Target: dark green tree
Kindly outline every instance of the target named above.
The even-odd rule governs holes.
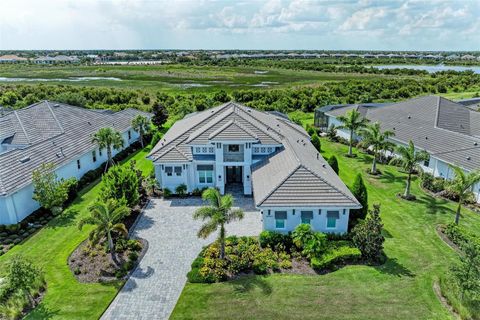
[[[166,122],[168,118],[168,112],[166,108],[161,104],[157,104],[153,106],[153,116],[151,120],[154,125],[158,128],[162,128],[163,126]]]
[[[367,216],[368,210],[368,193],[361,174],[359,172],[355,178],[354,182],[351,188],[352,193],[362,206],[362,209],[354,209],[350,210],[349,225],[349,230],[351,230],[358,224],[359,220],[363,220]]]
[[[338,176],[339,173],[339,170],[338,161],[335,155],[332,155],[327,161],[330,166],[335,172]]]
[[[383,225],[380,216],[380,204],[374,204],[369,217],[357,225],[353,230],[353,237],[352,239],[355,245],[360,251],[363,258],[370,262],[375,263],[381,261],[383,254],[383,246],[385,239],[382,233]]]
[[[321,150],[321,142],[319,137],[315,132],[311,137],[311,142],[316,149],[320,152]]]
[[[102,180],[102,188],[100,192],[101,199],[105,202],[109,199],[113,199],[120,200],[124,198],[130,208],[134,207],[139,201],[139,178],[136,171],[131,166],[123,166],[115,165],[108,172],[103,175]]]

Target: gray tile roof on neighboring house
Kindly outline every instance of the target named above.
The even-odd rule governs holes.
[[[43,163],[53,162],[57,167],[67,164],[79,156],[96,147],[91,141],[93,133],[104,127],[111,127],[122,132],[126,131],[131,125],[131,121],[135,115],[140,114],[149,116],[149,114],[133,109],[128,109],[111,114],[105,114],[88,109],[52,102],[44,101],[25,108],[9,112],[0,117],[0,123],[9,124],[0,128],[0,136],[5,135],[10,136],[8,142],[19,147],[0,154],[0,195],[8,194],[31,183],[31,173]]]
[[[403,143],[408,143],[411,139],[417,148],[424,149],[437,158],[447,163],[457,165],[467,170],[472,170],[480,168],[480,117],[478,113],[460,104],[441,97],[433,96],[427,96],[389,105],[381,108],[368,108],[365,117],[373,122],[377,121],[381,123],[383,130],[394,130],[395,136],[391,139]],[[346,112],[348,107],[325,112],[326,114],[336,117]]]
[[[148,156],[154,161],[161,163],[192,160],[191,145],[200,144],[207,144],[209,140],[223,134],[222,139],[235,141],[247,139],[258,138],[259,143],[283,146],[272,155],[264,158],[252,168],[252,182],[255,201],[258,206],[333,206],[357,208],[361,206],[345,185],[311,144],[308,135],[303,128],[278,115],[259,111],[233,102],[215,108],[194,114],[179,121],[170,129]]]

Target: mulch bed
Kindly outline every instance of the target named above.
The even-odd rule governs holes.
[[[457,245],[451,241],[448,237],[443,231],[442,225],[441,227],[440,225],[436,227],[436,230],[439,237],[450,247],[454,250],[460,253],[462,252],[458,245]]]
[[[397,196],[397,197],[407,201],[416,201],[416,196],[411,194],[410,195],[409,197],[406,197],[402,194],[398,193]]]
[[[122,264],[128,260],[128,256],[132,251],[128,250],[115,254],[119,263],[116,265],[112,259],[110,253],[105,252],[104,248],[97,249],[93,249],[94,254],[91,254],[92,250],[85,250],[89,244],[88,240],[85,240],[74,250],[68,259],[68,262],[70,269],[79,282],[86,283],[109,282],[116,280],[118,280],[115,274],[120,268]],[[139,253],[137,261],[132,270],[133,270],[146,252],[148,247],[147,241],[143,239],[138,239],[142,245],[142,249]]]
[[[461,317],[460,316],[448,302],[441,292],[441,289],[439,284],[438,281],[435,281],[433,285],[433,289],[435,294],[439,300],[446,309],[450,311],[450,312],[454,317],[456,319],[461,319]]]
[[[132,209],[130,214],[125,218],[123,222],[127,230],[130,230],[131,228],[134,224],[138,217],[142,212],[143,209],[148,202],[149,200],[150,199],[146,196],[142,195],[139,201],[139,204],[137,205]]]
[[[22,319],[39,305],[42,301],[46,293],[47,289],[45,287],[44,289],[40,291],[38,295],[33,299],[33,304],[27,306],[23,309],[21,315],[17,318]]]

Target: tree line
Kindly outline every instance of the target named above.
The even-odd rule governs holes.
[[[155,105],[161,104],[168,110],[168,114],[174,118],[180,118],[189,113],[203,110],[228,101],[233,100],[261,110],[275,110],[283,112],[289,112],[299,110],[306,112],[311,112],[318,107],[331,104],[377,102],[402,100],[421,95],[469,91],[480,89],[480,75],[467,72],[444,72],[421,77],[409,77],[381,79],[365,79],[328,82],[323,82],[313,86],[271,89],[244,89],[229,91],[221,89],[207,93],[177,92],[168,93],[157,91],[148,91],[136,89],[97,87],[84,87],[64,85],[30,85],[16,84],[0,85],[0,106],[15,108],[22,108],[42,100],[56,101],[87,108],[121,110],[127,108],[135,108],[145,111],[151,111]]]

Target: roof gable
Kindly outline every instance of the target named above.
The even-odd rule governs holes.
[[[164,162],[182,162],[189,161],[189,159],[186,154],[183,153],[180,149],[175,146],[174,146],[164,153],[157,159]]]
[[[209,140],[222,140],[243,141],[257,141],[258,139],[257,135],[242,125],[236,120],[231,120],[217,130],[213,132],[209,135]]]

